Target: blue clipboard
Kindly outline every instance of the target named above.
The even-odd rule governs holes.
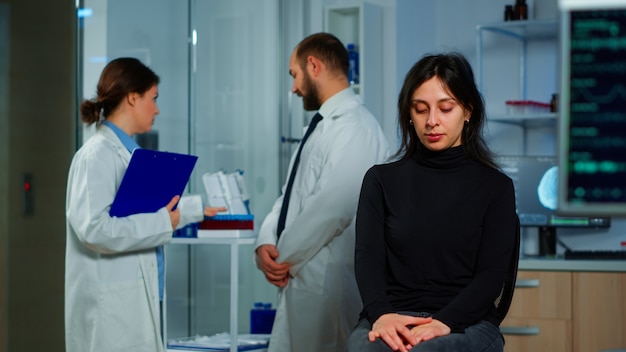
[[[175,195],[182,195],[197,161],[197,156],[152,150],[144,149],[134,149],[129,165],[124,175],[109,212],[110,216],[122,217],[139,213],[153,213],[168,204]]]

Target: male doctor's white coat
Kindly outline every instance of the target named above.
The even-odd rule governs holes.
[[[107,125],[99,125],[95,135],[88,140],[74,156],[69,172],[66,205],[67,229],[65,295],[65,322],[66,352],[129,352],[158,352],[165,351],[161,336],[157,261],[154,247],[166,244],[171,240],[173,234],[170,217],[165,207],[154,213],[133,215],[121,218],[109,216],[109,210],[128,164],[131,154]],[[200,196],[182,197],[178,206],[181,216],[179,227],[203,220],[203,208]]]
[[[281,290],[269,348],[270,352],[323,352],[344,351],[346,340],[356,323],[362,306],[354,275],[354,220],[363,176],[369,167],[384,160],[388,151],[388,144],[375,118],[363,105],[359,97],[354,94],[351,88],[347,88],[327,100],[318,111],[323,117],[304,145],[298,170],[294,181],[284,230],[277,244],[279,255],[277,261],[291,263],[290,279],[286,287]],[[276,230],[283,197],[277,199],[260,229],[256,245],[276,244]]]

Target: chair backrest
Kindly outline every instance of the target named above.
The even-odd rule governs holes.
[[[510,307],[515,287],[519,261],[520,241],[520,224],[519,219],[516,215],[516,222],[515,239],[513,251],[509,265],[508,274],[504,283],[501,295],[497,299],[495,304],[499,317],[500,322],[502,322],[506,316]]]

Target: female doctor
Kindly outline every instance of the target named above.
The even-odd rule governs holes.
[[[120,58],[112,61],[105,67],[98,82],[96,99],[82,102],[80,109],[82,121],[88,124],[97,123],[96,133],[76,152],[69,170],[66,204],[67,230],[65,294],[65,335],[67,352],[104,351],[124,351],[147,352],[164,351],[162,334],[160,302],[163,298],[163,246],[171,240],[174,229],[203,219],[225,209],[204,207],[200,196],[176,196],[165,206],[155,213],[144,213],[121,217],[110,217],[109,210],[129,162],[132,150],[138,147],[130,136],[150,131],[158,111],[157,103],[159,77],[149,68],[134,58]],[[172,209],[180,199],[177,210]]]

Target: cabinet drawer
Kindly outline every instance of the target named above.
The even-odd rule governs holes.
[[[519,271],[513,298],[507,317],[514,318],[557,319],[571,319],[572,315],[572,272],[526,271]]]
[[[573,303],[574,307],[573,318],[573,352],[600,351],[622,348],[626,348],[626,273],[605,273],[595,272],[591,273],[579,272],[573,274]]]
[[[504,352],[533,351],[572,352],[571,331],[571,321],[564,319],[536,319],[514,318],[506,318],[501,325],[501,330],[505,340]]]

